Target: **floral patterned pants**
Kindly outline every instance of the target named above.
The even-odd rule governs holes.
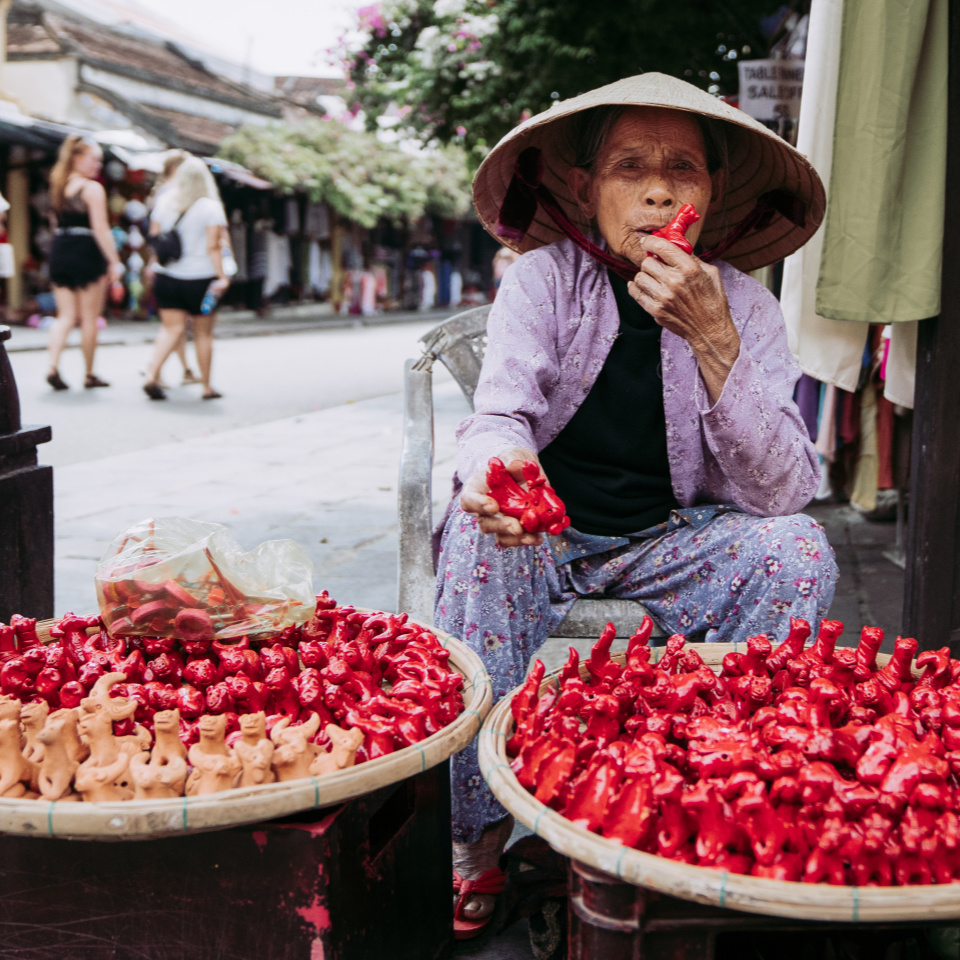
[[[478,653],[493,681],[494,703],[522,682],[532,657],[565,617],[578,596],[594,595],[639,600],[667,633],[696,634],[711,642],[730,642],[763,632],[780,641],[787,636],[790,616],[806,619],[815,627],[832,603],[837,573],[834,554],[820,525],[804,514],[764,519],[737,512],[722,513],[698,528],[687,524],[658,537],[637,540],[612,550],[558,564],[548,543],[535,547],[498,548],[493,536],[481,533],[475,518],[456,507],[445,524],[441,543],[435,607],[435,625],[457,637]],[[476,742],[452,760],[453,834],[455,842],[475,842],[486,826],[507,815],[488,789],[479,770]]]

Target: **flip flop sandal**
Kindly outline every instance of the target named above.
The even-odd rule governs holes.
[[[202,400],[209,400],[222,398],[223,395],[215,390],[211,390],[211,391],[202,395]]]
[[[151,400],[166,400],[166,395],[163,389],[156,383],[147,383],[143,385],[143,390]]]
[[[94,374],[90,374],[85,377],[84,387],[87,389],[103,387],[110,387],[109,383],[103,380]]]
[[[495,866],[473,879],[465,879],[454,869],[453,874],[453,887],[455,892],[459,894],[454,914],[454,938],[460,940],[470,939],[479,935],[492,919],[493,913],[479,920],[473,921],[463,918],[463,909],[473,895],[499,895],[503,890],[506,883],[506,873]]]
[[[54,371],[48,375],[46,379],[48,383],[54,390],[59,391],[68,390],[69,388],[68,384],[62,379],[58,371]]]
[[[188,368],[184,372],[181,383],[181,385],[193,385],[202,383],[202,380]]]

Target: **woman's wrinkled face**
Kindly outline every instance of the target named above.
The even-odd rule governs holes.
[[[93,179],[99,175],[102,165],[102,151],[97,147],[91,146],[79,154],[74,157],[73,166],[73,172],[77,173],[86,178]]]
[[[604,141],[591,171],[573,168],[569,182],[584,215],[595,222],[610,251],[638,265],[643,259],[639,238],[667,225],[683,204],[693,204],[701,219],[686,232],[687,239],[694,245],[702,230],[709,204],[719,190],[720,178],[708,171],[703,135],[695,118],[688,113],[663,108],[639,107],[630,109],[619,117]]]

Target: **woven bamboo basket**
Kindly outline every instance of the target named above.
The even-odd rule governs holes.
[[[678,862],[636,850],[581,828],[544,805],[520,785],[510,766],[505,744],[514,731],[509,696],[500,701],[487,718],[479,737],[479,760],[482,771],[493,793],[507,810],[560,853],[625,882],[698,903],[773,916],[824,921],[859,922],[882,921],[933,921],[960,918],[960,885],[860,887],[767,880]],[[708,665],[719,672],[723,656],[738,648],[735,644],[697,644],[696,649]],[[540,691],[558,685],[557,671],[545,679]],[[653,661],[661,655],[664,648],[654,648]],[[620,653],[612,658],[622,664],[626,654]],[[880,655],[877,662],[886,663],[890,656]],[[581,663],[581,675],[587,677],[585,666]]]
[[[446,633],[432,629],[442,646],[450,651],[450,665],[464,677],[464,710],[454,722],[421,742],[376,759],[323,776],[224,791],[209,795],[107,803],[61,802],[0,798],[0,834],[106,841],[145,840],[207,831],[253,823],[337,804],[406,779],[439,764],[466,747],[476,735],[492,704],[492,684],[478,655]],[[38,622],[38,634],[45,643],[49,640],[49,627],[56,621]]]

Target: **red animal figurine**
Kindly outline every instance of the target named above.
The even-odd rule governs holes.
[[[693,245],[687,240],[685,235],[690,226],[701,219],[692,204],[684,204],[679,210],[673,220],[665,226],[653,232],[652,236],[660,237],[667,240],[689,255],[693,254]],[[662,259],[652,254],[657,260]]]
[[[543,476],[537,463],[533,461],[524,461],[522,470],[527,489],[520,486],[509,473],[500,459],[495,457],[489,461],[486,480],[489,488],[489,494],[498,504],[501,514],[519,519],[524,530],[531,533],[542,533],[559,534],[570,525],[570,519],[565,514],[564,504]]]

